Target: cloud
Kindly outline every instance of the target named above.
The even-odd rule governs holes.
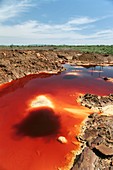
[[[73,20],[67,21],[66,23],[62,24],[48,24],[39,22],[35,20],[31,20],[20,24],[13,25],[5,25],[1,24],[0,27],[0,36],[4,36],[2,35],[9,36],[17,36],[15,35],[21,36],[25,36],[30,35],[28,36],[36,37],[37,35],[41,35],[41,37],[54,34],[53,35],[53,36],[61,34],[64,35],[72,33],[76,31],[80,31],[89,27],[91,26],[87,25],[86,26],[86,22],[88,24],[92,22],[96,22],[96,19],[95,21],[92,19],[85,17],[81,18],[77,18]]]
[[[92,23],[97,21],[99,19],[94,19],[86,17],[78,17],[80,18],[73,19],[68,22],[68,24],[72,24],[79,25]]]
[[[113,44],[113,29],[105,29],[95,30],[93,29],[98,29],[97,22],[99,22],[103,20],[108,18],[113,17],[113,15],[108,15],[96,18],[92,18],[87,16],[85,16],[74,18],[74,17],[67,21],[67,22],[60,24],[45,23],[34,20],[32,20],[20,23],[21,24],[8,25],[8,21],[13,18],[16,24],[17,16],[21,16],[24,12],[28,11],[32,7],[36,6],[40,6],[40,4],[57,1],[59,0],[5,0],[0,0],[0,44]],[[92,29],[90,32],[90,28],[92,28]],[[91,31],[94,33],[90,33]]]
[[[5,25],[1,24],[0,27],[0,44],[113,44],[113,29],[105,29],[97,31],[93,30],[94,33],[92,34],[88,33],[90,34],[81,33],[83,29],[84,30],[90,27],[89,23],[90,25],[93,21],[93,23],[97,21],[97,19],[93,19],[85,17],[77,18],[73,20],[77,22],[72,22],[72,20],[65,22],[67,23],[61,24],[47,24],[36,21],[31,20],[20,24],[12,25],[14,26],[9,25]]]
[[[57,1],[59,0],[37,0],[39,1],[33,0],[0,0],[0,23],[4,22],[10,19],[15,17],[20,16],[21,13],[25,12],[29,9],[31,8],[29,7],[34,7],[40,5],[42,3],[47,3]]]
[[[18,0],[20,1],[16,0],[11,1],[13,0],[4,0],[0,2],[0,22],[3,22],[9,19],[17,16],[21,13],[25,11],[31,6],[32,6],[31,1],[29,0]]]

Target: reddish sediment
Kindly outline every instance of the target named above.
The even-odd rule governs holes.
[[[25,78],[6,84],[0,87],[0,95],[1,93],[0,102],[0,123],[1,121],[0,130],[0,147],[1,145],[0,154],[0,168],[10,170],[32,170],[39,169],[43,170],[47,169],[50,170],[54,170],[59,168],[66,169],[74,156],[72,151],[79,149],[79,144],[74,144],[76,143],[75,134],[78,134],[80,125],[84,118],[88,113],[80,116],[69,112],[64,109],[67,108],[73,108],[78,109],[79,112],[84,110],[83,108],[79,108],[79,106],[77,103],[72,107],[72,105],[75,101],[75,94],[73,97],[66,94],[64,89],[63,91],[60,87],[57,89],[58,83],[52,87],[52,81],[48,80],[46,73],[44,79],[44,74],[40,74],[40,79],[38,74],[38,79],[34,76],[29,76]],[[32,101],[34,101],[36,97],[41,95],[45,96],[53,104],[54,109],[47,105],[33,108],[31,106]],[[61,143],[57,140],[59,136],[63,136],[69,141],[65,144]],[[89,109],[85,109],[87,113]],[[51,80],[51,74],[49,78]],[[58,90],[56,94],[56,89]]]
[[[44,170],[56,170],[60,169],[65,170],[71,168],[74,157],[74,153],[78,150],[80,146],[75,137],[79,132],[82,121],[93,111],[80,105],[76,100],[81,93],[83,94],[87,91],[101,95],[109,94],[113,88],[111,83],[107,83],[102,80],[85,76],[84,78],[81,71],[80,75],[76,75],[63,73],[58,75],[47,74],[31,75],[25,77],[6,84],[0,87],[0,141],[0,168],[8,170],[35,170],[39,169]],[[32,107],[32,103],[36,98],[44,95],[49,102],[34,108]],[[65,137],[68,142],[64,144],[59,142],[58,139],[61,136]],[[52,107],[48,104],[52,102]]]

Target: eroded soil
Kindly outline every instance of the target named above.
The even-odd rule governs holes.
[[[105,64],[113,65],[113,56],[111,55],[104,55],[92,53],[86,53],[80,52],[73,50],[49,50],[39,50],[35,49],[37,50],[0,50],[0,84],[14,80],[25,76],[29,74],[33,74],[41,72],[59,72],[63,71],[62,63],[66,63],[68,62],[72,64],[83,65],[87,65],[85,66],[92,65],[107,65]]]

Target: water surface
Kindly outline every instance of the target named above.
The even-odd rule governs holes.
[[[92,111],[80,105],[77,101],[77,97],[81,94],[89,93],[93,93],[99,95],[108,95],[109,93],[113,93],[113,83],[102,80],[104,79],[102,78],[108,76],[113,78],[113,67],[101,67],[99,66],[91,67],[71,66],[67,64],[63,66],[65,66],[67,70],[60,74],[55,75],[42,73],[38,75],[30,75],[23,78],[4,85],[0,86],[0,169],[7,170],[38,170],[36,169],[45,170],[56,170],[60,167],[65,170],[71,160],[73,156],[73,151],[77,150],[79,146],[76,140],[75,136],[78,134],[81,123]],[[62,144],[57,140],[59,136],[64,136],[68,141],[66,144]]]

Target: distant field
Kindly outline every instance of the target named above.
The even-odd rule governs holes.
[[[85,52],[101,53],[102,54],[113,54],[113,45],[94,45],[90,46],[92,45],[86,46],[88,45],[80,46],[74,46],[76,45],[71,46],[67,45],[48,45],[50,46],[46,45],[30,45],[26,46],[22,45],[22,46],[17,45],[3,46],[1,44],[0,49],[1,50],[11,49],[13,50],[17,49],[24,50],[30,50],[28,49],[34,50],[32,49],[42,50],[42,49],[46,50],[50,49],[55,50],[75,50]]]

